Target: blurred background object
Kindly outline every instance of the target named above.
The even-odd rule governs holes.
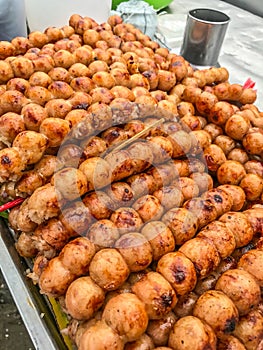
[[[149,4],[153,6],[155,10],[159,10],[164,8],[168,6],[174,0],[143,0],[145,1]],[[112,9],[116,9],[117,6],[122,2],[129,1],[127,0],[112,0]]]
[[[223,0],[224,1],[231,4],[241,8],[250,12],[256,15],[263,17],[263,4],[262,0]]]
[[[31,32],[37,30],[44,31],[47,27],[52,26],[61,27],[68,23],[68,20],[72,14],[79,14],[84,17],[85,16],[90,17],[99,23],[105,22],[109,15],[111,8],[112,0],[101,0],[97,1],[91,0],[80,0],[76,1],[70,0],[25,0],[26,9],[28,24]],[[22,0],[15,0],[20,1]]]
[[[145,1],[137,0],[131,0],[129,1],[123,1],[117,6],[116,11],[112,11],[113,14],[118,14],[122,18],[125,23],[130,23],[141,30],[145,34],[149,36],[153,39],[157,29],[157,14],[155,9]]]
[[[0,0],[0,40],[11,41],[14,37],[19,36],[26,36],[27,34],[25,6],[24,0]]]

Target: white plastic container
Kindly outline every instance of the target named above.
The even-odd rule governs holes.
[[[87,16],[92,18],[99,23],[105,22],[110,14],[112,0],[41,0],[25,0],[27,18],[30,31],[37,31],[35,30],[44,31],[47,27],[52,26],[61,27],[68,24],[69,19],[72,14],[78,14],[82,16]]]

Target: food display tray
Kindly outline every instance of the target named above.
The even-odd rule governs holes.
[[[14,233],[9,228],[5,220],[0,219],[0,268],[13,298],[34,345],[36,350],[68,350],[68,346],[65,342],[53,312],[52,306],[49,299],[44,295],[39,292],[39,287],[33,284],[32,280],[27,277],[27,271],[32,268],[32,261],[21,257],[16,250]],[[223,1],[209,0],[200,0],[197,6],[204,7],[208,6],[226,13],[231,17],[231,21],[219,60],[220,65],[227,68],[234,83],[243,84],[249,76],[254,81],[256,81],[258,93],[258,99],[256,104],[258,108],[263,109],[263,70],[261,70],[263,49],[262,23],[262,18],[254,15],[230,5]],[[196,2],[193,0],[189,0],[186,5],[184,0],[177,0],[172,2],[167,13],[163,13],[158,20],[158,25],[161,32],[167,40],[167,45],[179,54],[179,50],[182,41],[185,25],[186,17],[188,10],[196,7]]]
[[[0,268],[14,300],[34,345],[36,350],[67,350],[68,348],[60,332],[53,313],[51,304],[46,296],[40,294],[39,289],[26,275],[27,271],[32,267],[31,261],[20,257],[16,250],[14,243],[14,237],[13,233],[8,227],[5,221],[0,219]]]

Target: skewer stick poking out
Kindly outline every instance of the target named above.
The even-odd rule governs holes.
[[[135,141],[136,140],[140,138],[141,136],[145,135],[148,131],[154,127],[161,125],[166,120],[163,118],[160,119],[150,124],[144,129],[138,133],[134,135],[134,136],[118,145],[111,150],[109,151],[111,152],[115,152],[120,150],[124,148]]]
[[[124,148],[147,133],[150,129],[164,123],[165,119],[163,118],[160,119],[147,126],[146,128],[129,139],[120,144],[112,149],[112,152],[115,152],[120,150]],[[13,200],[0,206],[0,213],[12,208],[22,203],[25,199],[20,197]],[[106,153],[108,153],[107,150]]]

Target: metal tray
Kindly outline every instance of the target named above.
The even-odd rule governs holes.
[[[26,277],[26,271],[33,266],[32,265],[31,261],[26,259],[21,258],[15,248],[14,236],[4,220],[0,218],[0,268],[16,305],[31,338],[36,350],[69,350],[60,332],[53,313],[51,304],[46,296],[40,294],[38,287],[32,283],[30,279]]]

